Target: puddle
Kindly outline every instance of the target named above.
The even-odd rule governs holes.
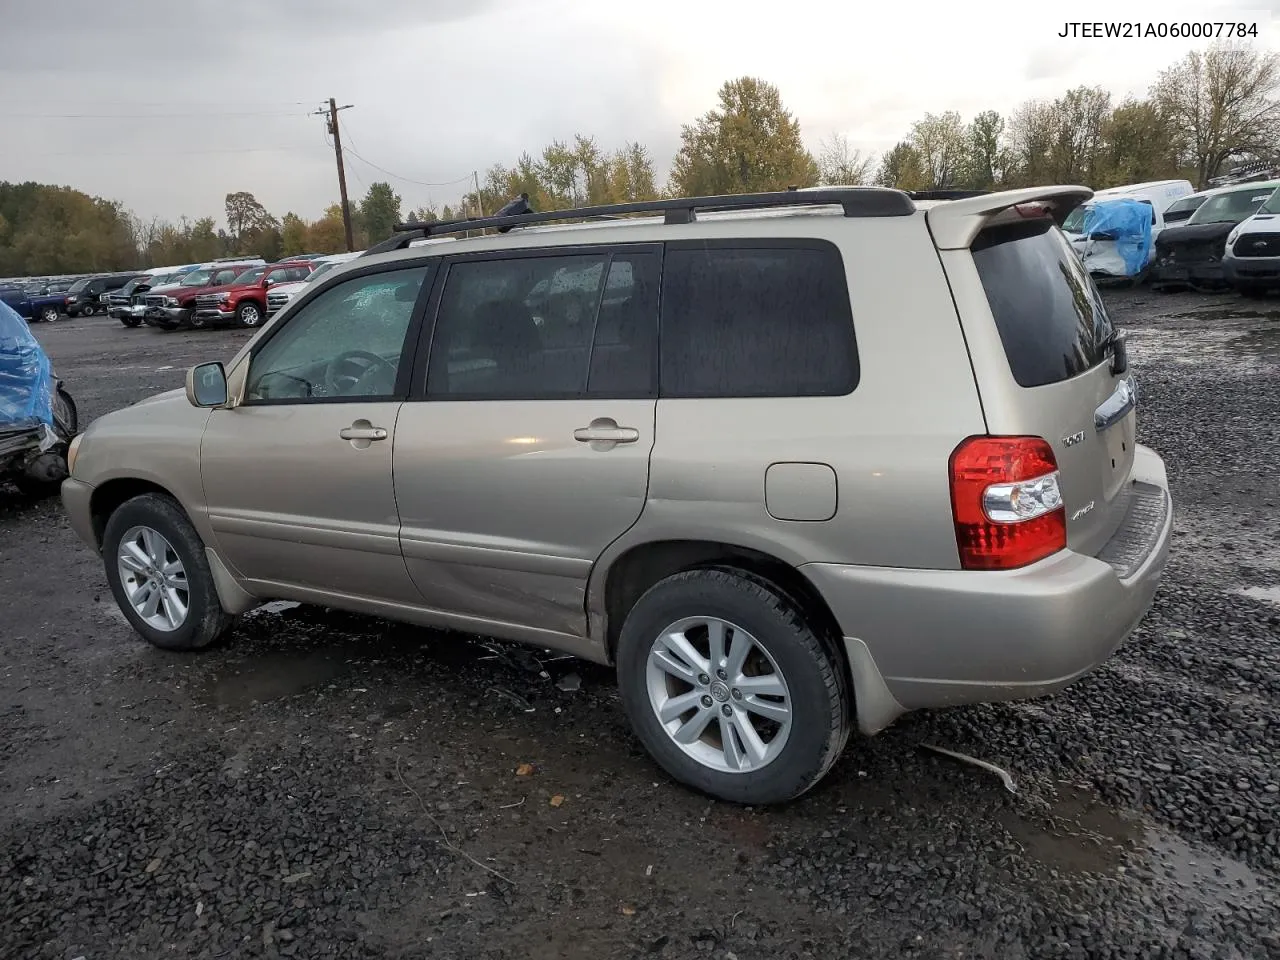
[[[210,679],[195,697],[196,701],[212,706],[243,707],[279,699],[300,693],[311,687],[336,679],[350,672],[355,662],[351,646],[341,646],[321,649],[273,652],[258,654],[230,665],[229,669]]]
[[[1141,843],[1144,829],[1136,817],[1125,815],[1105,805],[1091,792],[1074,784],[1059,783],[1057,798],[1041,818],[1034,820],[1020,816],[1012,809],[1002,810],[999,816],[1002,825],[1023,847],[1026,855],[1054,869],[1070,873],[1092,873],[1109,872],[1122,865],[1131,851]]]
[[[1251,586],[1241,588],[1235,591],[1238,595],[1261,600],[1273,603],[1280,605],[1280,587],[1272,587]]]
[[[1242,319],[1240,314],[1231,314],[1231,321],[1223,321],[1212,326],[1141,327],[1129,330],[1130,354],[1138,364],[1152,360],[1177,364],[1202,366],[1208,361],[1215,364],[1215,376],[1224,370],[1239,375],[1267,372],[1280,365],[1280,322]],[[1209,314],[1197,314],[1197,320],[1207,319]]]

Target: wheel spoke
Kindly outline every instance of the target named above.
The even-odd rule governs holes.
[[[736,678],[740,675],[746,660],[754,644],[749,634],[744,631],[734,630],[725,668],[727,675],[731,678]]]
[[[702,694],[698,691],[694,690],[678,696],[669,698],[659,711],[659,718],[665,724],[677,719],[691,709],[699,706]]]
[[[651,655],[651,661],[666,673],[690,685],[696,684],[697,672],[692,668],[677,659],[668,649],[655,649]]]
[[[163,542],[153,530],[147,528],[142,531],[142,536],[144,547],[149,559],[154,566],[159,567],[164,563],[164,547]]]
[[[725,624],[719,620],[711,620],[707,624],[710,665],[712,670],[722,669],[725,661]]]
[[[168,578],[172,578],[180,576],[185,578],[185,575],[182,563],[180,559],[176,559],[165,564],[162,569],[162,573]]]
[[[142,604],[137,608],[140,615],[147,619],[154,617],[158,612],[161,600],[161,592],[153,584],[149,583],[146,588],[146,595],[137,599]]]
[[[172,627],[176,628],[184,622],[187,612],[187,607],[179,595],[177,589],[168,587],[163,590],[163,598],[165,613]]]
[[[686,745],[694,743],[702,736],[710,722],[716,715],[714,711],[709,709],[699,711],[679,728],[673,735],[676,742]]]
[[[124,550],[119,559],[132,570],[139,572],[145,571],[149,564],[149,559],[144,549],[134,540],[123,545]]]
[[[759,695],[786,696],[786,690],[780,678],[775,673],[758,676],[740,676],[733,681],[733,685],[742,692],[744,696]]]
[[[721,716],[718,718],[722,743],[722,749],[726,765],[732,770],[741,770],[747,762],[747,757],[735,734],[734,725],[732,718]]]
[[[740,704],[746,710],[780,724],[786,722],[790,717],[789,707],[784,703],[762,700],[754,696],[744,697]]]
[[[758,765],[764,761],[768,748],[746,716],[736,710],[732,718],[733,726],[745,750],[746,756],[750,766]]]
[[[689,641],[683,632],[674,632],[666,634],[663,638],[663,643],[673,655],[696,672],[706,672],[710,669],[707,660],[702,657]]]

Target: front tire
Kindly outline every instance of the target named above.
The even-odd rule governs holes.
[[[1255,285],[1242,285],[1237,288],[1237,292],[1242,296],[1249,299],[1260,299],[1265,298],[1267,291],[1266,287]]]
[[[800,796],[819,781],[837,759],[849,736],[853,702],[846,669],[832,638],[815,628],[787,595],[765,579],[732,569],[697,569],[667,577],[645,593],[628,614],[619,639],[617,662],[621,699],[633,729],[660,766],[680,782],[727,801],[752,805],[778,803]]]
[[[261,325],[263,319],[263,315],[261,310],[256,303],[250,302],[245,302],[240,305],[237,311],[237,320],[240,326],[246,328],[255,328]]]
[[[178,504],[163,494],[145,494],[127,501],[109,517],[103,539],[102,553],[108,581],[117,604],[137,633],[153,645],[166,650],[189,651],[206,648],[223,637],[235,622],[220,606],[203,542]]]
[[[136,328],[140,326],[141,320],[135,317],[123,317],[121,323],[128,328]]]

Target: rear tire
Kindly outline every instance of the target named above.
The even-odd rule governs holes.
[[[47,306],[42,309],[40,316],[40,319],[45,322],[56,322],[59,316],[59,312],[56,307],[51,306]]]
[[[827,773],[844,747],[851,729],[852,697],[847,670],[833,639],[816,630],[787,596],[767,580],[735,569],[696,569],[665,578],[644,594],[628,614],[619,639],[617,661],[621,699],[634,731],[659,765],[678,781],[721,799],[742,804],[769,804],[787,801],[808,791]],[[723,631],[722,650],[727,656],[717,661],[711,630]],[[681,637],[686,654],[674,653],[664,637]],[[740,639],[749,653],[741,667],[734,663]],[[675,676],[686,667],[684,680]]]
[[[124,326],[130,328],[137,328],[141,323],[140,319],[133,317],[125,317],[120,320]]]
[[[108,518],[101,550],[107,577],[117,604],[137,633],[153,645],[166,650],[191,651],[206,648],[228,634],[236,619],[221,608],[203,543],[178,503],[163,494],[144,494],[125,502]],[[147,617],[148,584],[155,586],[154,593],[163,595]],[[185,611],[176,626],[169,615],[180,607]],[[134,571],[138,565],[151,570]]]
[[[1268,291],[1267,287],[1252,285],[1242,285],[1237,288],[1237,292],[1243,297],[1251,299],[1264,299]]]

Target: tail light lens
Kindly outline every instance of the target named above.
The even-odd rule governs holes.
[[[962,569],[977,570],[1015,569],[1040,560],[1066,547],[1066,520],[1056,459],[1051,447],[1043,438],[980,436],[965,440],[950,457],[950,476],[953,513]]]

